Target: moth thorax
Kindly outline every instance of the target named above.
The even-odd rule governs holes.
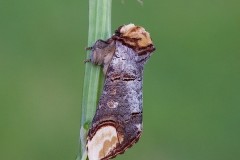
[[[144,28],[140,26],[136,26],[133,24],[123,25],[119,30],[120,34],[120,38],[121,38],[125,41],[123,42],[131,46],[141,48],[148,47],[146,46],[152,45],[152,41],[150,37],[150,35]]]

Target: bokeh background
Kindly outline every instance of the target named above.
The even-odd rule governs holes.
[[[143,6],[135,0],[127,1],[113,0],[112,15],[112,32],[122,24],[134,23],[143,26],[150,32],[157,50],[146,65],[144,79],[144,131],[141,139],[135,146],[115,159],[120,160],[235,160],[240,159],[240,32],[240,0],[151,0],[145,1]],[[81,109],[81,101],[84,70],[85,48],[87,44],[88,22],[88,0],[0,0],[0,160],[75,160],[78,144]]]

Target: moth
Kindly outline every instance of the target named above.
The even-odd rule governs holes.
[[[142,92],[143,74],[144,65],[151,55],[155,48],[150,37],[150,35],[143,27],[132,24],[128,24],[119,27],[113,36],[105,41],[101,40],[97,40],[93,46],[88,48],[91,50],[89,62],[98,65],[102,65],[105,78],[103,90],[97,108],[96,113],[93,119],[92,124],[87,136],[87,142],[86,146],[88,151],[88,156],[89,160],[107,160],[113,158],[119,154],[123,153],[127,149],[139,140],[142,130],[142,114],[143,96]]]

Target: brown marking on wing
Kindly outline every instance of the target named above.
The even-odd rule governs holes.
[[[105,157],[106,155],[107,153],[108,155],[109,149],[110,148],[118,142],[118,141],[117,137],[114,137],[110,140],[112,141],[107,140],[104,142],[103,147],[100,151],[99,153],[99,157]]]
[[[118,74],[112,74],[110,78],[112,82],[113,81],[120,80],[121,78],[122,77]]]
[[[123,81],[132,81],[136,79],[136,76],[128,74],[124,74],[122,78]]]

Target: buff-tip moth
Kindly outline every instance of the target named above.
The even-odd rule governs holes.
[[[107,160],[112,158],[119,154],[123,153],[126,149],[130,147],[139,140],[142,130],[142,106],[143,102],[142,91],[143,73],[144,65],[152,53],[155,49],[149,34],[144,28],[133,24],[127,24],[129,25],[124,25],[118,28],[113,36],[105,41],[101,40],[96,41],[94,46],[87,48],[91,50],[90,58],[88,61],[94,64],[102,65],[105,78],[103,90],[97,108],[96,113],[93,119],[92,124],[87,136],[87,144],[86,144],[89,160]]]

